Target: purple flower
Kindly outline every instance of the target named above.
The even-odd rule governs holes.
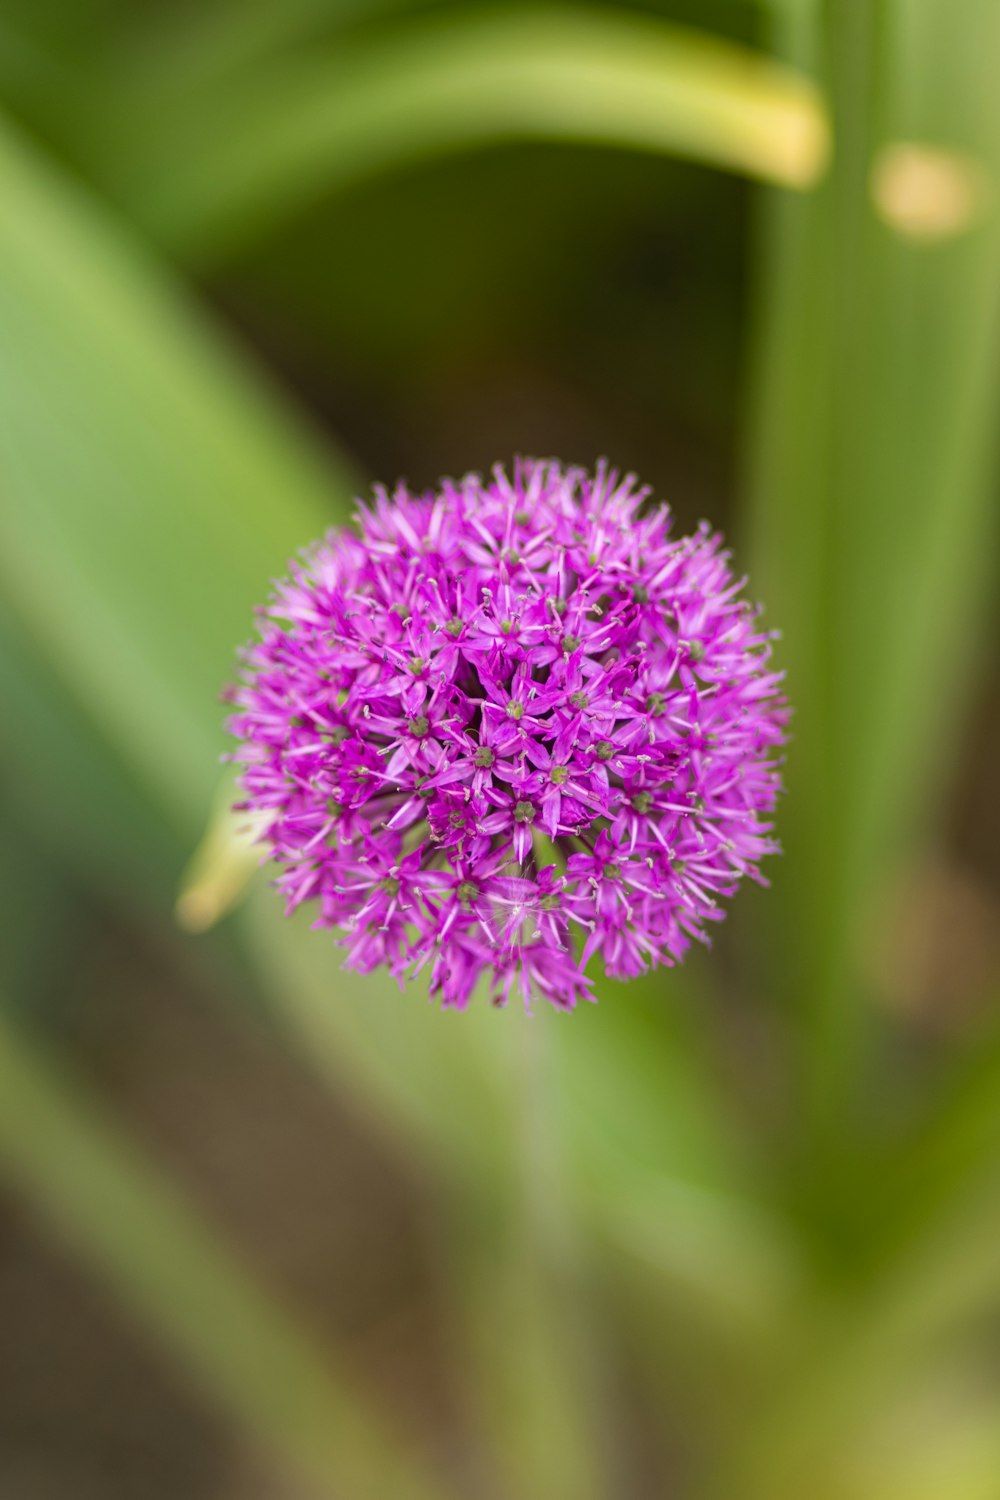
[[[306,553],[261,616],[261,638],[244,650],[242,682],[231,691],[245,805],[267,815],[265,835],[289,909],[313,901],[319,926],[340,928],[351,966],[366,972],[384,963],[397,978],[426,967],[443,1005],[464,1008],[484,975],[497,1004],[537,995],[566,1010],[592,994],[585,966],[598,950],[610,975],[625,978],[679,960],[746,874],[758,880],[758,860],[777,849],[770,832],[787,711],[757,612],[741,599],[720,540],[705,524],[691,537],[672,539],[668,509],[602,464],[593,476],[549,462],[523,461],[485,483],[475,474],[425,496],[377,491],[371,508],[358,508],[359,536],[336,531]]]

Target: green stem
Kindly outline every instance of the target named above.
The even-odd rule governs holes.
[[[465,1202],[457,1225],[464,1320],[480,1376],[478,1396],[489,1404],[479,1416],[508,1493],[536,1500],[555,1495],[594,1500],[608,1494],[608,1404],[603,1395],[576,1229],[568,1196],[555,1077],[548,1054],[558,1016],[511,1013],[504,1019],[519,1031],[512,1066],[514,1180],[508,1202],[482,1203],[482,1212],[470,1222]]]
[[[506,1479],[502,1492],[532,1500],[555,1495],[594,1500],[600,1494],[603,1457],[595,1437],[599,1426],[590,1337],[581,1331],[585,1298],[576,1264],[576,1240],[559,1143],[562,1128],[548,1059],[538,1052],[562,1018],[543,1009],[528,1017],[515,1005],[502,1015],[487,1005],[473,1006],[455,1027],[454,1018],[428,1009],[417,985],[403,996],[387,981],[344,973],[334,947],[281,918],[270,892],[260,892],[240,914],[245,939],[305,1056],[341,1094],[351,1093],[382,1129],[389,1123],[439,1181],[445,1206],[438,1253],[460,1311],[451,1334],[459,1349],[466,1397],[493,1464]]]

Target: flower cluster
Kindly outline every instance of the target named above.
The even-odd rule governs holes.
[[[768,820],[780,785],[776,758],[787,716],[765,634],[707,525],[691,537],[672,539],[668,509],[650,504],[648,491],[601,465],[593,475],[552,462],[523,461],[485,481],[474,474],[425,496],[380,491],[357,515],[358,535],[335,531],[304,555],[261,616],[260,639],[245,649],[242,682],[231,690],[245,807],[261,814],[288,908],[315,901],[318,926],[341,928],[350,966],[366,971],[385,964],[396,977],[430,966],[431,989],[447,1006],[465,1007],[480,976],[488,975],[495,1003],[505,1004],[513,988],[567,1009],[591,994],[586,965],[598,950],[610,975],[626,978],[677,959],[722,913],[719,904],[775,845]]]

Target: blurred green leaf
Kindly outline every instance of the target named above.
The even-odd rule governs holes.
[[[132,113],[119,101],[94,121],[89,150],[103,181],[153,235],[173,251],[204,261],[225,253],[310,198],[386,169],[445,152],[519,139],[557,139],[680,155],[789,187],[814,183],[825,163],[828,136],[821,102],[809,79],[734,44],[619,11],[567,10],[468,15],[445,13],[365,39],[345,41],[329,52],[269,60],[259,72],[149,108],[145,98]]]
[[[4,598],[0,597],[0,699],[5,707],[0,732],[0,763],[12,806],[30,829],[34,843],[59,847],[61,861],[86,881],[96,882],[110,899],[127,902],[140,893],[161,903],[173,886],[172,873],[185,853],[183,838],[171,830],[134,767],[115,752],[83,699],[70,695],[66,684]]]
[[[413,0],[284,0],[279,6],[271,0],[216,0],[210,4],[180,4],[151,16],[148,12],[125,13],[111,47],[105,48],[101,71],[106,80],[128,90],[134,97],[163,95],[176,101],[179,94],[201,86],[217,87],[220,82],[259,62],[275,56],[294,42],[316,40],[355,21],[369,22],[395,10],[405,10]]]
[[[902,1142],[880,1162],[880,1172],[887,1180],[879,1187],[877,1213],[873,1215],[874,1255],[882,1261],[904,1252],[907,1246],[931,1232],[935,1223],[946,1219],[961,1201],[995,1171],[1000,1160],[1000,1033],[994,1025],[986,1034],[977,1030],[960,1061],[949,1068],[943,1082],[925,1097],[919,1117]],[[988,1014],[997,1015],[1000,997],[994,996]]]
[[[150,786],[194,828],[212,791],[222,742],[216,694],[233,671],[233,645],[247,636],[251,607],[292,550],[319,532],[345,492],[345,476],[306,434],[204,325],[176,287],[119,231],[5,129],[0,139],[0,455],[4,502],[0,512],[0,575],[8,600],[75,692],[123,746]]]
[[[1000,43],[1000,10],[979,0],[945,8],[931,0],[898,0],[881,19],[857,6],[828,6],[825,21],[786,29],[786,53],[829,81],[838,142],[834,173],[814,196],[772,201],[762,246],[760,352],[750,389],[757,392],[752,465],[754,582],[784,634],[783,650],[796,717],[782,825],[787,851],[764,917],[775,980],[802,1017],[804,1066],[800,1103],[810,1121],[804,1140],[842,1147],[864,1086],[873,1013],[866,1003],[865,951],[890,873],[940,821],[942,778],[954,748],[978,646],[996,533],[992,489],[1000,286],[1000,102],[991,62]],[[811,1159],[807,1172],[821,1186],[821,1163]]]
[[[9,997],[21,1014],[37,1013],[54,989],[58,989],[77,960],[82,923],[65,871],[52,863],[40,841],[19,822],[15,808],[24,809],[23,797],[14,797],[6,774],[0,776],[0,994]],[[50,941],[52,931],[59,931],[58,945]]]
[[[287,1316],[246,1267],[75,1082],[0,1018],[0,1161],[4,1170],[69,1243],[84,1255],[145,1324],[191,1367],[218,1402],[281,1457],[337,1494],[429,1500],[446,1493],[440,1481],[422,1478],[397,1430],[391,1433],[369,1413],[344,1373]]]
[[[808,1289],[800,1303],[789,1306],[786,1348],[774,1364],[775,1379],[760,1402],[751,1405],[743,1442],[731,1455],[741,1494],[763,1500],[788,1492],[802,1473],[824,1474],[829,1500],[849,1500],[854,1493],[845,1475],[853,1460],[852,1440],[879,1424],[906,1395],[915,1377],[940,1364],[944,1352],[966,1355],[982,1342],[1000,1304],[1000,1264],[996,1251],[1000,1222],[1000,1168],[995,1164],[989,1177],[928,1225],[925,1233],[885,1264],[880,1264],[864,1284],[837,1282]]]
[[[810,1472],[823,1475],[831,1498],[854,1494],[839,1467],[847,1434],[894,1398],[915,1362],[996,1310],[1000,1296],[996,1267],[996,1111],[978,1087],[955,1103],[902,1164],[877,1147],[875,1090],[893,1066],[892,1053],[878,1052],[865,951],[888,879],[942,821],[942,782],[954,753],[964,702],[978,655],[995,530],[993,413],[1000,328],[1000,105],[991,60],[1000,44],[1000,11],[977,0],[946,8],[929,0],[900,0],[882,10],[827,4],[818,20],[785,31],[785,53],[828,83],[838,149],[832,175],[808,201],[772,200],[761,247],[763,304],[752,468],[755,583],[783,631],[790,693],[797,710],[782,828],[787,850],[763,924],[776,994],[799,1013],[800,1043],[791,1142],[797,1206],[806,1215],[817,1254],[817,1283],[788,1321],[792,1334],[775,1387],[753,1406],[732,1468],[745,1495],[771,1497]]]

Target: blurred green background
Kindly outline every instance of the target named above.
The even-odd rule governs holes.
[[[407,3],[403,0],[5,0],[0,28],[0,1488],[2,1500],[437,1500],[799,1500],[992,1500],[1000,1489],[1000,753],[995,434],[1000,407],[1000,8],[986,0],[679,0],[630,6]],[[712,952],[630,987],[599,982],[601,1004],[578,1014],[439,1013],[420,992],[343,974],[329,937],[288,922],[227,821],[220,692],[271,579],[374,478],[424,485],[521,452],[634,469],[673,505],[682,530],[705,515],[724,527],[776,627],[796,714],[772,889],[742,892]]]

